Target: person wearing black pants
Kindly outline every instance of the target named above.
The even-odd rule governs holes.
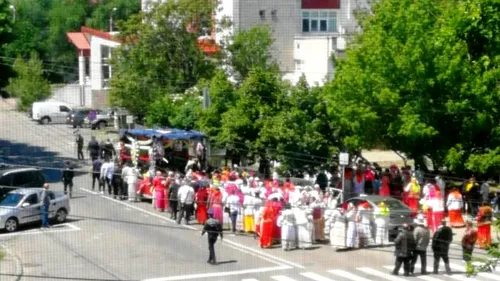
[[[69,187],[69,193],[70,199],[72,196],[73,181],[74,175],[74,170],[72,166],[71,168],[70,162],[66,162],[66,166],[62,174],[62,179],[64,186],[64,194],[67,194],[67,190]]]
[[[446,221],[443,220],[440,226],[434,234],[432,240],[432,248],[434,255],[433,273],[438,275],[439,263],[440,259],[444,259],[443,260],[447,274],[451,274],[451,269],[449,263],[449,256],[448,258],[449,248],[453,238],[453,233],[451,228],[446,225]]]
[[[215,247],[214,247],[217,240],[218,236],[220,236],[222,242],[223,238],[223,234],[222,227],[219,221],[214,219],[213,216],[213,210],[209,209],[207,213],[208,213],[209,218],[203,228],[201,235],[202,236],[206,233],[208,233],[209,254],[209,258],[207,262],[208,263],[213,265],[217,264],[216,260],[215,251]]]
[[[99,159],[94,159],[92,163],[92,190],[96,189],[95,188],[95,183],[97,179],[98,185],[99,183],[100,176],[100,172],[102,165],[102,161]],[[101,190],[99,185],[99,192]]]
[[[169,198],[169,205],[171,213],[171,219],[175,220],[177,219],[178,207],[178,193],[180,186],[178,182],[174,180],[170,186],[169,189],[168,200]]]
[[[412,254],[416,247],[414,237],[412,232],[411,234],[410,228],[406,223],[394,242],[395,244],[395,254],[396,258],[395,267],[392,274],[397,276],[400,268],[403,263],[404,273],[405,277],[410,275],[411,267]]]
[[[112,179],[113,193],[113,197],[114,199],[119,198],[119,199],[122,198],[123,194],[123,186],[122,173],[122,169],[119,167],[117,167],[114,172],[114,175]]]
[[[414,221],[416,226],[413,232],[415,240],[416,245],[416,249],[413,253],[413,258],[411,264],[411,274],[415,273],[414,272],[415,266],[418,258],[420,258],[421,264],[421,271],[422,275],[427,274],[427,262],[426,258],[427,252],[426,253],[430,240],[430,229],[425,225],[426,221],[424,216],[420,214]]]

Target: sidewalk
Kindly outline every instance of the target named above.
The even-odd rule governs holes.
[[[0,244],[0,281],[17,281],[21,279],[23,273],[22,264],[19,258],[12,253],[4,244]]]

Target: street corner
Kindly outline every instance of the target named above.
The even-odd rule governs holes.
[[[0,244],[3,238],[17,237],[28,236],[42,235],[54,233],[61,233],[79,231],[82,229],[72,223],[64,223],[62,224],[57,224],[50,227],[46,229],[42,229],[37,226],[28,226],[22,229],[17,232],[11,233],[5,233],[7,232],[0,233]]]
[[[23,273],[22,263],[19,257],[12,252],[8,246],[4,243],[0,243],[0,280],[4,281],[10,281],[19,280]]]

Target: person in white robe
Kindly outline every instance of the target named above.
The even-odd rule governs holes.
[[[372,228],[373,216],[373,211],[367,202],[358,206],[358,215],[359,219],[358,228],[359,246],[364,247],[375,244],[374,243]]]
[[[389,210],[383,201],[378,206],[374,211],[375,223],[376,228],[375,235],[375,244],[378,245],[384,246],[389,244],[389,234],[388,230],[389,220]]]
[[[325,225],[325,220],[324,216],[325,208],[326,207],[321,198],[316,197],[312,197],[314,201],[309,205],[312,210],[314,229],[314,241],[321,241],[325,240],[325,231],[324,233]]]
[[[285,204],[284,209],[279,217],[278,216],[277,224],[281,229],[281,244],[282,248],[286,251],[293,249],[297,247],[296,240],[296,234],[295,217],[294,213],[291,209],[290,204]]]
[[[346,247],[349,248],[355,248],[357,244],[356,242],[357,240],[357,230],[358,212],[356,206],[351,203],[350,203],[348,207],[348,210],[346,214],[347,228]]]
[[[337,249],[341,249],[346,247],[346,217],[340,208],[338,208],[333,210],[328,220],[330,245]]]
[[[308,222],[308,217],[305,210],[302,209],[298,207],[295,207],[292,209],[294,214],[296,226],[297,247],[301,249],[307,249],[311,247],[312,247],[312,238],[311,234],[308,230],[307,228]]]

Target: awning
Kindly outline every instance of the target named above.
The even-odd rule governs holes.
[[[155,137],[160,140],[192,140],[205,138],[208,136],[203,133],[198,131],[192,130],[187,131],[185,130],[166,128],[154,128],[150,129],[128,129],[130,130],[124,129],[120,130],[121,137],[125,135],[129,135],[135,137]]]
[[[83,33],[79,32],[70,32],[66,34],[70,42],[75,45],[76,48],[83,51],[90,50],[90,45],[87,39]]]

